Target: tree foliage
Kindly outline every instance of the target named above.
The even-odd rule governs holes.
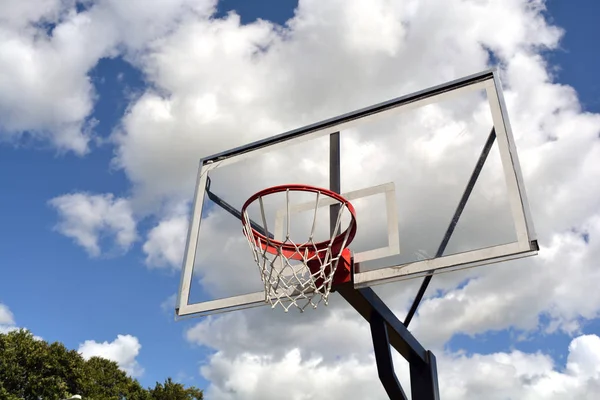
[[[173,382],[169,377],[164,384],[156,383],[155,389],[150,389],[151,397],[152,400],[199,400],[203,399],[203,392],[195,387],[185,388],[182,384]]]
[[[203,391],[194,387],[187,388],[167,378],[164,383],[156,383],[154,388],[145,389],[138,382],[119,369],[117,363],[95,356],[86,361],[76,350],[68,350],[63,344],[56,342],[50,344],[44,341],[36,339],[28,330],[17,330],[4,334],[0,334],[0,400],[15,400],[19,399],[30,400],[56,400],[65,399],[79,393],[83,399],[110,400],[203,400]]]

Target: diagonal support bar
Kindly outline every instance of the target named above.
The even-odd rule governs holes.
[[[210,178],[207,178],[206,193],[209,199],[229,213],[241,221],[242,221],[242,216],[240,211],[239,211],[224,200],[214,193],[210,191],[210,185],[211,183]],[[251,227],[255,230],[271,239],[274,239],[274,235],[266,230],[262,226],[251,220],[250,221]]]
[[[371,287],[358,289],[354,289],[352,282],[339,285],[337,291],[366,321],[370,322],[373,313],[378,313],[386,321],[390,345],[396,349],[407,361],[411,362],[415,361],[426,362],[427,358],[426,351],[417,340],[379,297]]]
[[[490,133],[467,185],[450,223],[435,255],[436,258],[442,256],[447,246],[474,187],[496,138],[495,128],[492,128]],[[404,321],[404,325],[408,327],[417,310],[418,307],[433,276],[433,271],[428,271],[428,275],[424,279]]]

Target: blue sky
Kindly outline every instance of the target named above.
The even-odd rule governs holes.
[[[126,252],[115,246],[111,237],[100,237],[100,248],[108,250],[94,258],[72,240],[57,232],[58,212],[48,203],[51,199],[70,193],[80,192],[96,194],[111,193],[118,198],[132,195],[131,182],[125,170],[114,165],[115,147],[108,139],[131,105],[151,84],[135,64],[118,54],[115,58],[103,58],[87,73],[96,93],[92,112],[86,117],[87,121],[97,120],[94,130],[96,137],[87,154],[81,155],[58,150],[47,141],[33,139],[25,132],[18,140],[0,141],[0,254],[2,258],[2,277],[0,281],[0,302],[11,309],[17,326],[25,327],[48,341],[61,341],[71,348],[78,348],[84,341],[111,342],[121,333],[136,336],[142,347],[136,359],[145,372],[138,378],[143,385],[148,386],[169,376],[205,389],[209,382],[197,372],[212,351],[184,340],[185,331],[196,324],[195,320],[174,322],[172,309],[160,306],[178,290],[179,274],[177,270],[161,268],[149,269],[145,264],[144,237],[160,218],[153,215],[138,222],[137,229],[139,237]],[[596,74],[600,67],[600,56],[592,44],[600,34],[596,16],[600,14],[600,3],[592,0],[565,1],[549,0],[546,13],[548,20],[566,31],[559,48],[544,52],[558,83],[573,86],[586,112],[600,113],[600,84]],[[551,334],[529,333],[526,340],[517,340],[523,331],[512,329],[480,334],[473,338],[465,334],[457,334],[445,346],[452,351],[463,349],[470,353],[486,354],[517,349],[529,353],[541,351],[552,356],[563,365],[572,337],[561,331]],[[282,25],[293,16],[296,1],[263,1],[259,3],[224,0],[218,4],[217,19],[233,9],[241,16],[242,23],[251,23],[260,18]],[[579,334],[600,334],[600,322],[583,318]]]

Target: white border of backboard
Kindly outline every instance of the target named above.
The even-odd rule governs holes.
[[[401,112],[444,100],[468,92],[486,89],[508,192],[510,207],[517,236],[516,242],[394,266],[368,271],[355,273],[353,279],[355,287],[362,287],[407,279],[442,270],[451,270],[472,267],[536,254],[538,249],[517,155],[498,76],[496,70],[490,70],[370,107],[302,128],[204,159],[200,163],[191,218],[185,252],[180,286],[176,306],[176,316],[194,315],[199,316],[258,306],[266,304],[264,292],[260,292],[190,304],[189,299],[208,172],[216,168],[228,165],[291,144],[314,139],[340,131],[375,118]]]

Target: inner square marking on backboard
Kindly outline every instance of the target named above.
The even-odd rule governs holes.
[[[380,194],[385,194],[388,245],[386,246],[352,254],[356,263],[363,262],[400,254],[398,215],[396,208],[395,184],[392,182],[345,193],[341,195],[346,199],[350,201]],[[277,211],[274,230],[275,240],[282,240],[284,233],[284,220],[288,210],[283,208]],[[296,213],[308,211],[314,209],[314,202],[308,202],[304,203],[291,205],[289,209],[289,213]],[[329,198],[322,198],[319,202],[318,207],[320,208],[334,204],[334,201]]]

